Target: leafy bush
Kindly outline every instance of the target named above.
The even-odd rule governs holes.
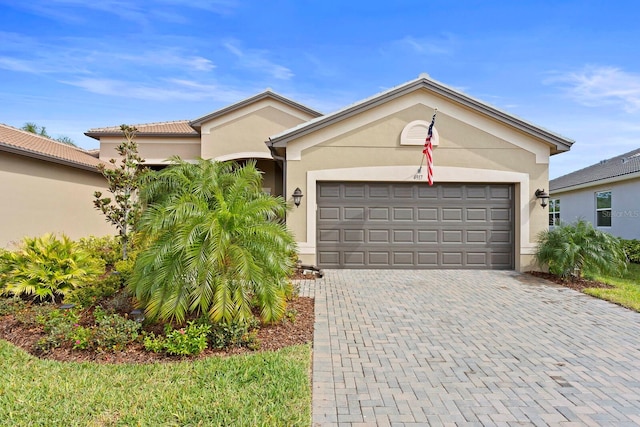
[[[579,220],[572,224],[562,224],[551,230],[544,231],[538,235],[538,248],[535,256],[537,263],[541,266],[548,265],[550,273],[557,275],[564,278],[572,276],[581,277],[584,273],[591,274],[602,274],[621,275],[626,269],[626,257],[619,239],[607,233],[602,232],[594,228],[592,224],[584,220]]]
[[[72,333],[74,328],[79,320],[79,314],[74,310],[65,310],[53,309],[51,310],[43,311],[36,315],[36,321],[42,326],[46,336],[37,341],[35,346],[38,351],[43,352],[47,352],[54,348],[59,347],[68,340],[68,338]]]
[[[134,341],[138,338],[141,327],[140,323],[125,318],[115,313],[109,314],[97,307],[93,314],[96,320],[96,325],[93,332],[92,343],[92,347],[100,351],[119,351],[124,349],[126,345]]]
[[[120,260],[121,252],[121,246],[117,238],[113,236],[95,237],[97,236],[91,236],[79,239],[76,243],[79,248],[85,251],[95,258],[99,258],[103,260],[107,268],[114,266],[117,261]]]
[[[120,277],[118,275],[108,274],[103,277],[96,279],[93,281],[80,288],[75,289],[66,295],[65,300],[75,304],[79,306],[87,308],[93,306],[102,300],[113,296],[120,290],[122,285]]]
[[[24,301],[19,298],[15,297],[0,297],[0,316],[16,313],[23,309],[25,305]]]
[[[4,284],[3,293],[18,296],[26,295],[31,296],[38,301],[53,301],[93,280],[100,274],[104,272],[104,264],[85,251],[77,247],[68,237],[64,236],[60,239],[51,234],[47,234],[41,237],[24,239],[20,250],[3,254],[2,259],[2,275]]]
[[[156,352],[165,352],[170,355],[197,355],[208,347],[207,337],[212,327],[207,324],[197,324],[189,321],[187,327],[172,331],[171,326],[167,325],[165,338],[157,337],[153,334],[146,335],[143,342],[146,350]]]
[[[255,348],[260,345],[257,341],[256,332],[257,322],[248,323],[238,322],[233,322],[229,323],[222,323],[214,324],[209,334],[209,338],[213,349],[222,349],[232,347],[244,347]]]
[[[640,263],[640,240],[634,239],[630,240],[621,240],[622,245],[625,252],[630,262],[636,263]]]

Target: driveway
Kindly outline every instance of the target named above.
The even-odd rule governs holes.
[[[314,286],[316,318],[313,363],[313,426],[458,425],[640,425],[640,314],[550,283],[514,272],[468,271],[329,270]]]

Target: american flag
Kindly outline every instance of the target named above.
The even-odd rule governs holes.
[[[436,113],[435,111],[428,129],[428,134],[426,138],[424,147],[423,152],[427,159],[427,179],[430,186],[434,185],[433,184],[433,146],[432,141],[434,124],[435,124]]]

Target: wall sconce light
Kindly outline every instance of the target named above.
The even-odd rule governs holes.
[[[300,188],[298,186],[294,191],[292,195],[294,203],[298,208],[300,204],[303,194]]]
[[[549,194],[544,191],[546,190],[542,189],[537,189],[535,193],[536,198],[540,200],[540,203],[543,209],[547,206],[549,198]]]

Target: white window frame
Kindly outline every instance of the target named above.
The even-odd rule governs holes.
[[[596,227],[604,227],[608,228],[612,226],[612,190],[604,190],[595,192],[595,214],[596,218],[595,219]],[[598,196],[605,193],[609,193],[610,206],[607,208],[598,208]],[[601,212],[606,212],[609,211],[608,219],[609,217],[609,225],[601,225],[599,222],[600,217],[599,214]],[[608,216],[605,214],[603,214],[603,218],[606,218]]]
[[[549,199],[549,227],[558,226],[560,223],[560,212],[561,214],[560,205],[560,199]]]

